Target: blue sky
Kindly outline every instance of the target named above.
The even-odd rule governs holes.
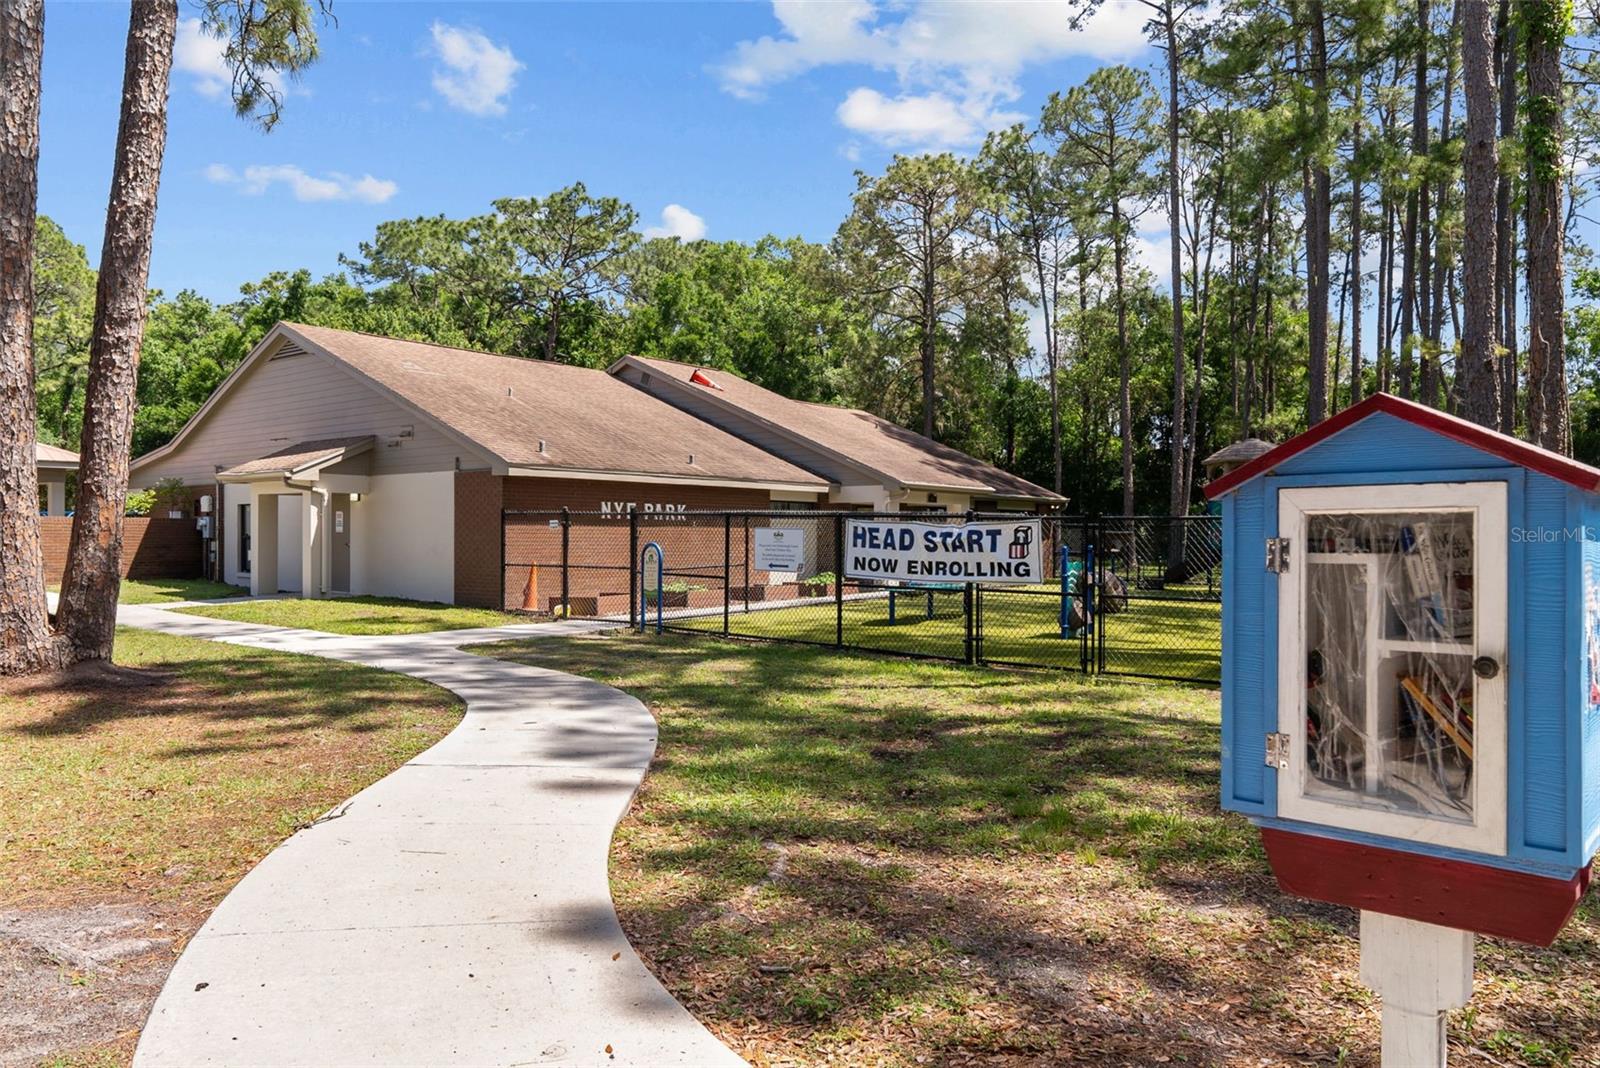
[[[957,4],[910,0],[752,3],[624,3],[382,4],[341,1],[322,35],[323,56],[292,89],[281,124],[269,135],[234,117],[219,77],[218,45],[199,34],[192,7],[183,8],[151,284],[171,294],[187,287],[219,301],[270,271],[304,266],[321,275],[388,218],[481,213],[495,197],[541,195],[577,180],[634,204],[644,226],[689,237],[749,240],[771,232],[826,241],[847,211],[855,169],[879,170],[895,151],[974,150],[987,128],[1034,116],[1050,92],[1076,83],[1103,61],[1146,63],[1141,4],[1111,0],[1087,32],[1070,31],[1060,2]],[[47,10],[40,203],[97,260],[115,135],[126,9],[112,4],[54,3]],[[1146,233],[1150,262],[1162,263],[1161,232]]]

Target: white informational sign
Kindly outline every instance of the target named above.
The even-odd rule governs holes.
[[[777,572],[799,572],[804,566],[806,539],[806,532],[801,529],[774,528],[757,528],[752,531],[754,538],[754,566],[757,570]]]
[[[847,523],[845,550],[845,575],[851,578],[891,580],[914,584],[975,583],[992,584],[1031,584],[1043,581],[1041,562],[1041,522],[1037,519],[968,522],[960,525],[874,519],[850,519]]]

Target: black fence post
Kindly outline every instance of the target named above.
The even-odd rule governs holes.
[[[561,542],[562,565],[561,574],[561,613],[564,619],[570,617],[569,579],[570,513],[569,507],[563,506],[561,510],[561,523],[562,527]]]
[[[965,621],[964,648],[964,662],[970,665],[975,663],[974,596],[974,584],[968,581],[963,588],[963,606]]]
[[[1092,587],[1093,577],[1090,571],[1093,549],[1093,532],[1089,521],[1085,520],[1081,525],[1082,541],[1082,560],[1080,594],[1080,609],[1083,625],[1080,629],[1080,670],[1086,675],[1089,671],[1089,636],[1092,629],[1099,624],[1092,613]]]
[[[845,515],[841,512],[836,514],[834,519],[835,547],[835,564],[834,575],[835,581],[836,647],[843,649],[844,642],[843,609],[844,605]]]
[[[630,505],[628,512],[629,520],[628,576],[629,592],[629,627],[643,624],[638,601],[640,584],[637,572],[639,548],[639,533],[638,514],[635,508]]]
[[[506,510],[502,509],[499,558],[500,562],[499,601],[497,607],[502,611],[506,611],[506,573],[507,569],[506,552],[506,526],[509,518]]]
[[[729,604],[730,598],[731,566],[731,513],[725,512],[723,516],[724,522],[724,538],[723,599],[723,618],[722,632],[725,637],[730,633],[730,609]]]
[[[750,608],[750,552],[751,544],[749,522],[749,515],[745,514],[742,518],[743,530],[743,547],[742,551],[743,569],[743,589],[744,613],[748,615]]]

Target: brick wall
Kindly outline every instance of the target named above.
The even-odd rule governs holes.
[[[720,582],[723,532],[720,527],[673,518],[677,512],[769,508],[770,494],[764,490],[516,477],[503,478],[479,472],[461,472],[456,483],[456,602],[475,606],[500,607],[503,569],[504,607],[520,608],[528,603],[545,610],[561,596],[561,530],[549,526],[550,515],[515,517],[505,531],[506,554],[513,566],[501,568],[501,509],[557,513],[563,506],[576,513],[569,534],[568,597],[621,599],[624,611],[629,588],[629,505],[641,512],[640,541],[659,540],[666,545],[673,568],[714,567]]]
[[[121,569],[123,577],[137,579],[174,578],[194,578],[202,575],[202,544],[192,518],[176,519],[141,517],[129,517],[124,520],[124,533]],[[70,540],[72,519],[68,517],[40,517],[41,535],[47,584],[59,584],[64,573]]]
[[[501,567],[502,477],[485,472],[457,472],[455,483],[455,565],[454,598],[458,605],[491,608],[500,607]]]

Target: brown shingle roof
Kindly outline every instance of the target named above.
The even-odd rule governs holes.
[[[49,464],[53,466],[70,465],[77,465],[79,461],[79,455],[69,450],[43,443],[36,443],[36,462],[40,464]]]
[[[269,475],[289,476],[342,459],[346,456],[364,451],[373,445],[374,437],[368,436],[322,439],[297,443],[257,459],[240,464],[218,473],[217,478],[223,480]]]
[[[786,484],[823,490],[828,482],[597,370],[284,322],[285,332],[325,351],[455,432],[515,467]]]
[[[658,374],[667,376],[801,439],[906,486],[938,488],[1049,500],[1063,499],[1049,490],[862,410],[794,400],[759,386],[730,372],[652,358],[628,357]],[[713,385],[690,381],[697,374]]]

